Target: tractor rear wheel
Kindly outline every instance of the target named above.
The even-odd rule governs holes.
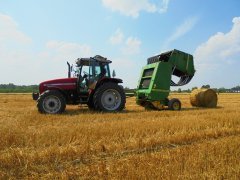
[[[171,110],[172,110],[176,111],[181,110],[181,103],[179,99],[174,98],[170,100],[169,100],[168,104],[168,108]]]
[[[65,110],[66,106],[66,101],[64,97],[59,91],[53,90],[48,90],[39,96],[39,97],[37,101],[37,106],[38,110],[40,113],[53,114],[57,114],[61,113]]]
[[[106,112],[114,112],[123,110],[125,106],[126,100],[125,94],[123,88],[118,85],[118,84],[110,82],[106,82],[108,83],[105,83],[99,87],[98,88],[94,94],[93,100],[95,109],[98,110]]]

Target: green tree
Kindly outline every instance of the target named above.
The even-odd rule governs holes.
[[[196,89],[198,89],[198,87],[192,87],[192,91]]]
[[[182,92],[181,88],[178,88],[178,93],[181,93]]]
[[[202,88],[204,88],[209,89],[210,87],[210,85],[206,84],[208,85],[203,85]]]

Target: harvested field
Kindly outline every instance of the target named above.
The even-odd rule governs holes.
[[[38,113],[35,102],[31,100],[31,95],[27,94],[18,95],[14,94],[0,94],[0,179],[13,178],[19,179],[26,178],[36,179],[41,178],[51,179],[55,178],[66,179],[100,179],[200,179],[240,179],[240,94],[219,94],[218,99],[218,108],[192,108],[189,101],[189,94],[173,94],[170,96],[181,99],[183,109],[179,112],[167,111],[146,111],[135,103],[135,98],[128,98],[126,109],[121,113],[100,113],[89,111],[85,106],[67,106],[66,112],[61,115],[43,115]]]

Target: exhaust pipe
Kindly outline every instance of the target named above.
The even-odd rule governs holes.
[[[68,78],[71,78],[71,67],[69,63],[70,62],[67,62],[68,68]]]

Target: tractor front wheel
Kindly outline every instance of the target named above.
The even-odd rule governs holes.
[[[37,101],[37,106],[38,110],[40,113],[53,114],[58,114],[64,112],[64,111],[66,107],[66,101],[64,97],[59,91],[53,90],[48,90],[46,91],[40,95]]]
[[[95,93],[93,98],[94,102],[94,106],[96,110],[98,110],[106,112],[114,112],[123,110],[125,106],[126,100],[125,94],[123,88],[118,85],[118,84],[110,82],[106,83],[105,83],[99,87],[98,88]]]
[[[174,99],[169,100],[168,104],[168,108],[171,110],[172,110],[176,111],[181,110],[181,103],[179,99],[174,98]]]

